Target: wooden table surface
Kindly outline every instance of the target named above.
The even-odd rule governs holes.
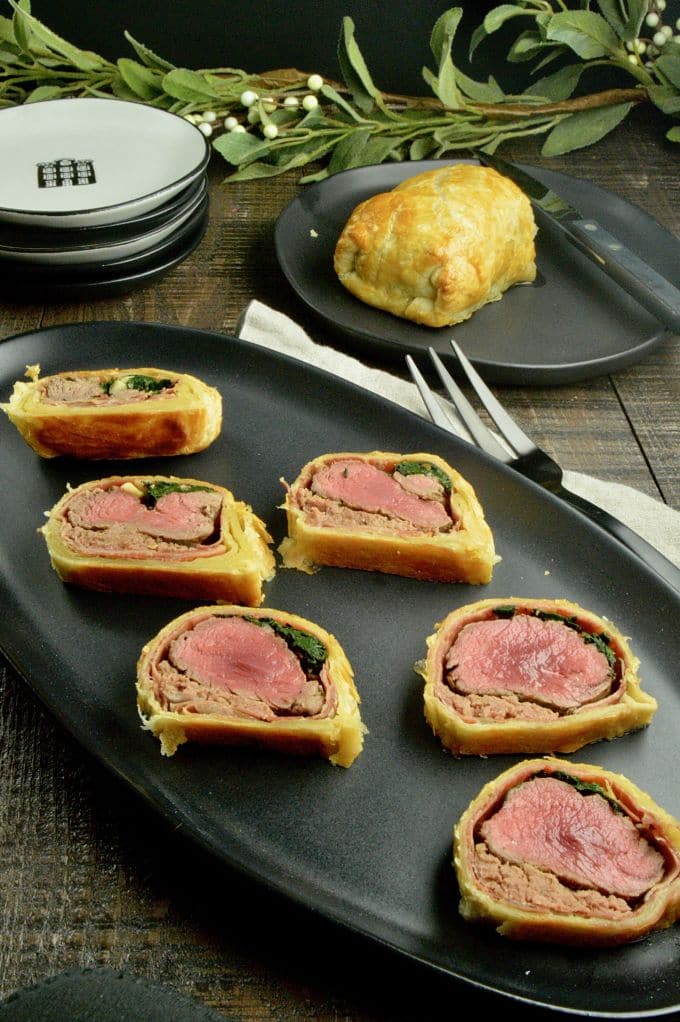
[[[104,965],[166,983],[235,1020],[360,1020],[366,1022],[420,1018],[457,1002],[460,988],[277,898],[220,866],[149,813],[131,792],[82,751],[78,744],[45,712],[25,682],[3,660],[0,685],[0,997],[67,968]],[[295,317],[317,341],[324,342],[324,328],[303,309],[280,273],[272,247],[275,219],[299,187],[293,174],[273,181],[224,184],[225,166],[215,158],[211,171],[211,222],[202,244],[182,265],[149,286],[123,297],[70,304],[0,304],[0,338],[58,324],[94,320],[153,321],[233,333],[240,311],[254,297]],[[504,388],[501,399],[534,438],[566,467],[631,485],[680,509],[680,345],[671,339],[641,363],[617,374],[558,388]],[[570,173],[608,188],[639,205],[680,238],[680,180],[677,148],[664,141],[660,119],[639,109],[627,125],[596,146],[552,161],[542,160],[535,142],[505,150],[508,156]]]

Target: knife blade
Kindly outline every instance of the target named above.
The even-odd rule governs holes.
[[[568,242],[574,245],[670,331],[680,334],[680,289],[652,268],[593,218],[584,217],[579,210],[547,186],[521,168],[494,155],[475,150],[476,159],[515,182],[529,198],[540,222],[549,223],[558,229]]]

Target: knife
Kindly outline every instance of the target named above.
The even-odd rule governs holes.
[[[481,162],[514,181],[529,198],[539,219],[556,226],[565,238],[591,260],[670,331],[680,334],[680,290],[646,263],[592,218],[586,218],[573,206],[547,186],[522,169],[494,155],[475,151],[475,157]]]

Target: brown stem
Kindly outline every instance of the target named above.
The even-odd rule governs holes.
[[[517,103],[519,104],[474,104],[475,109],[487,115],[517,117],[548,114],[568,113],[616,105],[623,103],[636,103],[643,102],[649,99],[646,89],[640,87],[612,89],[576,97],[558,102],[536,105]]]
[[[639,86],[631,88],[615,88],[551,103],[537,104],[519,103],[470,103],[468,108],[492,117],[529,117],[574,112],[632,102],[637,103],[649,101],[646,88]],[[255,76],[265,88],[275,89],[282,86],[297,85],[303,88],[309,73],[293,68],[286,68],[261,73]],[[449,111],[437,97],[413,96],[382,92],[383,99],[391,106],[419,109]],[[326,78],[325,81],[339,93],[349,95],[349,91],[344,84]]]

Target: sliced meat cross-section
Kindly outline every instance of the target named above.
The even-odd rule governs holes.
[[[365,461],[344,459],[332,462],[318,470],[313,477],[311,485],[312,492],[337,501],[354,509],[401,519],[421,528],[434,530],[450,527],[452,523],[450,515],[441,502],[423,497],[401,485],[394,476]],[[440,494],[441,490],[433,490],[432,484],[428,481],[427,492]]]
[[[569,884],[595,889],[626,898],[638,898],[660,880],[664,869],[664,859],[641,835],[630,818],[615,810],[605,798],[598,794],[583,795],[570,783],[551,777],[535,777],[510,791],[501,808],[481,825],[480,833],[493,853],[509,862],[530,864],[552,873]]]
[[[447,679],[452,688],[467,694],[515,694],[558,709],[572,709],[602,697],[609,691],[612,683],[612,672],[606,656],[592,643],[587,643],[577,631],[557,621],[540,619],[526,614],[516,614],[508,619],[497,619],[473,622],[462,628],[446,656]]]

